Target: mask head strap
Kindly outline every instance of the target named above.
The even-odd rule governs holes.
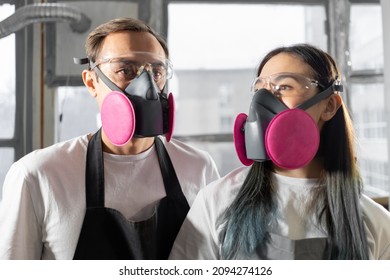
[[[89,63],[91,71],[93,69],[101,80],[113,91],[120,91],[118,92],[125,93],[116,85],[97,67],[96,68],[96,64],[92,62],[89,58],[73,58],[74,63],[80,65],[87,64]]]

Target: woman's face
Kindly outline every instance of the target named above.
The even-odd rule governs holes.
[[[268,82],[274,81],[273,85],[268,84],[264,87],[274,92],[274,93],[288,108],[295,108],[319,92],[319,87],[314,84],[307,86],[298,86],[303,83],[311,83],[307,81],[314,80],[313,69],[296,56],[286,53],[280,53],[271,58],[264,66],[259,76],[264,78]],[[309,108],[306,110],[320,127],[322,126],[321,118],[321,114],[325,108],[327,103],[327,98]],[[291,77],[295,75],[302,78],[301,80],[297,79],[287,78],[287,81],[279,84],[282,89],[281,94],[277,94],[275,91],[275,84],[279,82],[277,77],[279,73],[291,73]],[[285,91],[287,93],[291,91],[299,94],[284,94]],[[291,85],[293,87],[285,86],[287,85]],[[286,80],[284,77],[282,81]],[[271,76],[272,78],[267,78]]]

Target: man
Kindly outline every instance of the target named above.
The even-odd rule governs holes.
[[[102,120],[102,128],[93,135],[86,135],[32,152],[13,164],[6,176],[0,208],[0,258],[5,259],[167,259],[174,239],[199,189],[219,177],[214,161],[208,154],[171,138],[174,118],[174,102],[171,94],[166,95],[166,82],[172,71],[166,42],[148,26],[139,20],[127,18],[113,20],[103,24],[90,33],[86,41],[87,58],[77,60],[78,63],[88,63],[90,67],[82,72],[82,78],[89,92],[98,102]]]

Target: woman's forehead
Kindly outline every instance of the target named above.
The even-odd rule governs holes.
[[[264,77],[278,73],[285,72],[296,73],[301,74],[305,76],[311,77],[313,72],[312,68],[308,64],[304,62],[298,57],[294,55],[287,53],[280,53],[270,58],[264,66],[260,74],[260,76]]]

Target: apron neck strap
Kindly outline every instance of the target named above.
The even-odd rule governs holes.
[[[86,198],[87,208],[97,207],[104,206],[104,166],[102,145],[101,136],[101,129],[99,129],[92,137],[88,144],[87,152],[85,184],[86,184]]]
[[[168,153],[162,141],[159,137],[155,137],[155,144],[161,172],[167,196],[176,199],[183,199],[183,194],[174,168]]]

